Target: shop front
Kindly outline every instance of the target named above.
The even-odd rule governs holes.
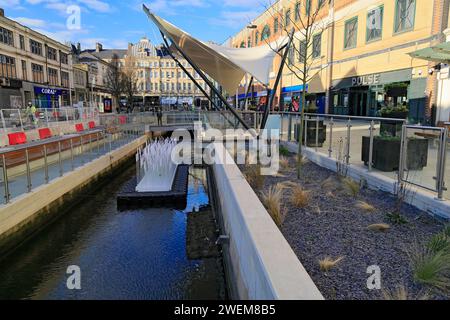
[[[297,112],[301,111],[302,106],[301,105],[303,90],[303,85],[296,85],[298,86],[283,87],[282,90],[280,109],[280,111],[293,112]],[[305,90],[308,91],[308,85]]]
[[[69,105],[70,99],[69,94],[70,94],[68,90],[58,89],[46,87],[41,87],[35,86],[34,89],[35,99],[35,103],[36,107],[41,108],[58,108],[61,106]]]
[[[332,82],[330,106],[330,113],[333,114],[357,116],[378,116],[381,108],[389,106],[406,106],[410,111],[410,119],[416,119],[420,118],[425,106],[425,96],[426,78],[412,79],[412,69],[404,69],[402,70],[358,76],[335,80]]]

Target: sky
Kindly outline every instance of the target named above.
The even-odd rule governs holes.
[[[143,2],[161,16],[199,39],[218,43],[222,43],[228,38],[236,33],[264,10],[266,0],[141,0],[68,0],[0,0],[0,7],[4,8],[6,16],[61,42],[81,43],[83,49],[94,48],[96,42],[102,43],[104,48],[126,49],[129,42],[135,43],[141,38],[145,36],[158,45],[161,41],[158,31],[142,11]]]

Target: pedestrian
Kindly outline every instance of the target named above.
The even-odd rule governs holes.
[[[162,126],[162,118],[163,116],[162,107],[159,107],[158,110],[157,114],[158,122],[158,126]]]
[[[34,125],[38,124],[37,123],[37,120],[36,115],[37,109],[31,101],[29,103],[28,101],[28,106],[26,112],[29,118],[30,122]]]

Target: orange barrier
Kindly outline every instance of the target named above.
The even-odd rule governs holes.
[[[78,123],[80,124],[76,124],[75,127],[76,131],[78,132],[82,132],[84,131],[84,127],[82,123]]]
[[[39,129],[39,134],[40,140],[44,140],[52,137],[53,136],[51,130],[48,128],[42,128],[44,129]]]

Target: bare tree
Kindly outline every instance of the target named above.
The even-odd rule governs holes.
[[[106,76],[106,86],[110,91],[113,98],[113,105],[116,110],[119,105],[120,96],[124,91],[122,71],[120,67],[120,60],[117,54],[113,54]]]
[[[327,19],[322,17],[326,4],[330,4],[333,0],[291,0],[283,12],[277,9],[275,4],[271,2],[265,7],[267,11],[278,24],[278,25],[287,36],[294,30],[292,43],[286,64],[286,66],[296,78],[300,81],[303,86],[303,90],[301,100],[301,119],[304,119],[306,104],[307,87],[309,83],[327,65],[323,65],[316,59],[321,57],[320,49],[321,43],[321,35],[328,25]],[[302,160],[302,145],[304,129],[304,122],[301,120],[299,131],[298,170],[298,176],[300,176]],[[278,55],[282,56],[283,52],[272,46],[269,42],[268,37],[261,36],[268,39],[265,40]]]
[[[127,98],[129,111],[132,112],[134,108],[133,98],[136,93],[137,95],[138,89],[138,84],[137,86],[138,78],[136,68],[136,60],[131,53],[126,55],[124,65],[122,69],[122,83],[124,91],[123,91]]]

